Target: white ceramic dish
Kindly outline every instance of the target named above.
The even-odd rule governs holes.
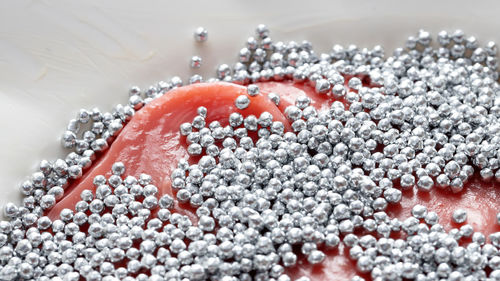
[[[99,107],[108,111],[113,104],[126,102],[127,90],[133,85],[145,87],[175,75],[185,78],[194,73],[212,76],[216,65],[223,62],[234,62],[237,52],[247,37],[252,35],[256,24],[265,23],[271,28],[273,38],[280,40],[311,40],[318,52],[329,50],[334,43],[354,43],[366,48],[380,43],[389,53],[394,47],[402,45],[406,37],[424,28],[435,33],[442,29],[454,30],[459,27],[484,43],[489,40],[500,42],[498,9],[500,2],[486,1],[417,1],[411,2],[387,1],[209,1],[174,3],[170,1],[91,1],[73,2],[20,0],[0,3],[0,97],[2,108],[0,115],[0,206],[9,201],[20,202],[18,184],[32,173],[41,159],[54,159],[64,152],[60,150],[59,138],[69,120],[81,108]],[[191,33],[198,26],[205,26],[209,32],[209,40],[203,44],[196,44]],[[195,71],[188,68],[191,55],[200,55],[204,59],[202,69]]]

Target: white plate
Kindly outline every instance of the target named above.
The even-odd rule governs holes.
[[[435,32],[439,30],[461,28],[468,34],[476,36],[483,43],[489,40],[500,42],[498,9],[500,2],[488,1],[239,1],[209,1],[174,3],[170,1],[43,1],[19,0],[0,3],[0,99],[2,107],[0,114],[0,206],[9,201],[19,202],[18,184],[33,172],[41,159],[54,159],[62,154],[59,144],[59,138],[69,120],[81,108],[99,107],[108,111],[113,104],[126,102],[128,88],[133,85],[144,87],[178,74],[184,79],[194,72],[212,76],[216,64],[224,62],[233,63],[245,39],[253,33],[255,26],[265,22],[271,29],[273,38],[279,40],[311,40],[318,52],[329,50],[334,43],[354,43],[366,48],[381,43],[389,53],[394,47],[402,45],[406,37],[417,32],[420,27]],[[192,33],[197,26],[205,26],[209,32],[209,40],[203,44],[195,44]],[[191,55],[201,55],[204,61],[200,71],[190,70],[188,66]]]

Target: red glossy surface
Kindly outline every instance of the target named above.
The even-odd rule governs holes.
[[[282,113],[287,106],[293,103],[298,95],[308,95],[312,100],[312,105],[319,109],[326,109],[333,100],[330,96],[315,93],[314,89],[306,84],[296,84],[292,82],[263,82],[258,84],[262,93],[251,99],[250,107],[242,111],[234,108],[234,99],[241,94],[246,94],[246,87],[226,83],[190,85],[174,90],[150,103],[138,112],[122,131],[111,146],[79,181],[72,183],[67,190],[64,198],[55,205],[47,214],[52,218],[56,218],[62,208],[73,208],[83,189],[94,189],[91,179],[100,174],[109,175],[112,163],[122,161],[127,167],[127,175],[139,176],[140,172],[152,175],[154,184],[158,186],[161,194],[173,194],[170,184],[170,174],[179,159],[188,159],[185,142],[178,132],[179,125],[184,122],[190,122],[195,115],[197,107],[204,106],[208,109],[207,123],[216,119],[226,126],[229,113],[237,111],[246,116],[252,114],[259,116],[261,112],[267,111],[274,115],[274,120],[283,121],[289,130],[289,124]],[[460,227],[451,222],[451,214],[455,208],[465,208],[468,212],[468,222],[474,226],[475,230],[488,234],[500,230],[495,220],[500,194],[500,186],[496,181],[484,182],[475,177],[467,182],[463,192],[455,195],[449,191],[435,188],[429,193],[418,192],[414,189],[404,191],[401,204],[389,206],[388,212],[392,216],[404,219],[410,216],[411,208],[416,204],[421,204],[438,213],[441,218],[441,222],[448,230],[454,227]],[[299,258],[298,266],[286,270],[293,279],[302,276],[308,276],[313,280],[350,280],[357,272],[354,262],[347,257],[347,252],[341,244],[338,249],[327,250],[327,259],[321,264],[313,266],[307,263],[303,257]],[[268,92],[275,92],[281,96],[281,104],[277,108],[267,97]],[[193,210],[186,206],[176,205],[175,211],[188,215],[194,219]],[[197,159],[190,159],[191,163]]]
[[[65,192],[65,197],[54,206],[47,214],[52,219],[57,218],[62,208],[73,208],[80,199],[80,192],[86,189],[94,190],[93,178],[98,175],[110,175],[110,170],[113,163],[119,161],[123,162],[127,168],[126,175],[138,176],[142,173],[146,173],[152,176],[154,184],[159,188],[160,194],[172,194],[170,182],[170,173],[176,166],[179,159],[188,159],[185,140],[180,136],[179,129],[180,124],[191,121],[197,114],[196,109],[201,106],[208,108],[207,123],[217,119],[224,126],[228,124],[228,114],[232,112],[240,112],[245,116],[253,114],[258,117],[262,112],[267,111],[273,115],[275,121],[281,121],[288,125],[283,115],[278,109],[268,98],[261,95],[251,98],[250,106],[242,111],[237,109],[234,105],[235,98],[246,93],[246,87],[228,83],[218,83],[216,84],[197,84],[178,88],[153,101],[136,113],[132,119],[124,128],[110,147],[79,181],[72,183]],[[192,211],[183,206],[176,206],[175,211],[187,214],[194,218]]]
[[[459,227],[464,224],[469,224],[473,226],[475,231],[479,231],[487,236],[492,233],[500,231],[500,226],[496,221],[496,215],[499,210],[498,205],[500,201],[500,184],[494,180],[486,181],[481,179],[476,172],[464,185],[464,190],[459,193],[454,193],[447,189],[441,189],[435,186],[430,192],[418,192],[416,188],[403,191],[403,195],[401,204],[390,206],[387,211],[391,216],[403,219],[411,216],[411,210],[414,205],[419,204],[426,206],[428,210],[438,213],[440,219],[439,223],[444,226],[446,230]],[[467,211],[467,221],[461,224],[453,223],[452,216],[453,211],[460,208]]]

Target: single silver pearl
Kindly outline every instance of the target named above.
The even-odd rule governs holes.
[[[195,29],[194,33],[194,37],[197,42],[205,42],[207,39],[208,35],[208,31],[203,27],[199,27]]]
[[[452,218],[455,223],[460,223],[458,224],[464,223],[467,219],[467,214],[466,210],[462,209],[457,209],[453,211]]]
[[[256,29],[256,33],[259,37],[259,38],[263,39],[269,36],[269,28],[265,25],[263,24],[259,24]]]
[[[252,84],[247,87],[247,92],[249,96],[253,97],[259,94],[260,93],[260,89],[257,85],[253,84]]]
[[[56,201],[55,196],[53,195],[43,195],[40,201],[40,205],[43,209],[47,209],[50,208],[55,205]]]
[[[192,56],[190,62],[190,67],[195,69],[196,68],[200,68],[202,63],[202,58],[198,56]]]
[[[330,91],[331,86],[330,82],[326,79],[320,79],[316,81],[315,88],[316,92],[321,94],[325,94]]]
[[[236,98],[235,103],[236,108],[240,109],[241,110],[246,109],[250,104],[250,99],[245,95],[241,95]]]

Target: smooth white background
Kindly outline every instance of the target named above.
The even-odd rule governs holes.
[[[145,87],[176,74],[185,79],[191,74],[200,73],[206,76],[213,75],[217,63],[233,63],[246,38],[252,34],[257,24],[264,23],[270,26],[274,40],[311,40],[318,52],[327,52],[334,43],[346,44],[355,43],[362,47],[370,47],[376,44],[383,44],[389,54],[394,47],[402,45],[406,37],[423,28],[435,33],[442,29],[453,30],[460,27],[469,35],[474,35],[483,43],[489,40],[500,42],[499,2],[493,1],[277,1],[117,1],[37,1],[23,0],[11,1],[1,0],[0,8],[0,206],[9,201],[19,201],[18,184],[33,172],[41,159],[53,159],[63,154],[59,147],[59,138],[69,120],[81,108],[99,107],[108,111],[113,104],[126,102],[128,88],[133,85]],[[209,40],[203,44],[195,44],[192,33],[197,26],[205,26],[209,32]],[[192,55],[199,55],[204,59],[202,68],[195,71],[188,69],[189,60]]]

